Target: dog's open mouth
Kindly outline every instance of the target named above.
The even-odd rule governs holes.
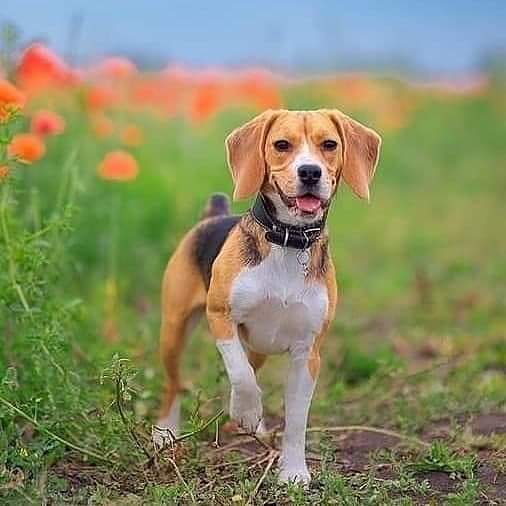
[[[275,184],[277,191],[285,205],[290,209],[304,215],[316,215],[320,210],[325,209],[328,204],[328,202],[311,193],[308,193],[294,197],[290,197],[284,193],[275,181]]]
[[[299,196],[295,198],[295,204],[298,210],[299,210],[303,213],[308,214],[314,214],[318,212],[322,207],[322,201],[317,197],[311,194],[304,194],[306,195]]]

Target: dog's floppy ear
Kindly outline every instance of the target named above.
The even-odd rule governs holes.
[[[357,196],[364,199],[369,200],[369,184],[373,178],[378,161],[381,143],[381,137],[374,131],[368,128],[337,110],[329,110],[325,111],[335,124],[342,141],[343,149],[343,178]]]
[[[234,200],[244,199],[252,196],[259,191],[263,183],[265,176],[265,160],[264,156],[265,142],[269,130],[280,111],[271,110],[267,110],[254,118],[242,126],[236,129],[227,137],[225,142],[227,154],[227,160],[229,168],[231,172],[234,184],[234,191],[233,196]]]

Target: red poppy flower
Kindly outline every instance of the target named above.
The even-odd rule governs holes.
[[[98,166],[98,174],[103,179],[113,181],[120,181],[122,182],[134,180],[137,176],[138,172],[138,164],[134,157],[125,151],[118,150],[107,153]]]
[[[66,124],[64,118],[57,113],[47,110],[40,110],[33,115],[31,122],[31,132],[41,136],[62,134],[65,129]]]
[[[24,51],[18,63],[16,76],[21,88],[30,93],[35,93],[43,89],[51,87],[58,87],[65,86],[77,83],[79,79],[76,72],[69,68],[59,57],[46,47],[41,44],[33,44]]]

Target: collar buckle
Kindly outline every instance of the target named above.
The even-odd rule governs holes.
[[[271,215],[265,201],[265,197],[259,194],[249,212],[253,218],[266,232],[265,237],[267,241],[277,245],[305,251],[319,238],[325,225],[327,213],[324,214],[323,219],[319,222],[317,227],[313,225],[306,227],[302,226],[300,227],[284,224]]]
[[[288,243],[289,235],[289,229],[287,228],[285,228],[284,239],[283,243],[283,247],[286,247]]]

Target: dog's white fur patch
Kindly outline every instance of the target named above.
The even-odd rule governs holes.
[[[328,299],[326,287],[322,283],[308,281],[297,259],[297,250],[271,245],[271,252],[258,266],[243,269],[233,282],[230,299],[232,319],[236,325],[245,324],[249,338],[242,345],[236,334],[231,341],[218,342],[218,348],[223,357],[232,386],[231,405],[231,416],[240,422],[245,422],[245,428],[252,431],[258,427],[262,411],[259,391],[253,371],[247,360],[243,346],[248,347],[254,351],[267,354],[289,353],[291,362],[289,377],[286,385],[285,406],[286,425],[281,462],[281,479],[309,482],[309,475],[305,460],[305,431],[314,382],[309,373],[307,359],[316,335],[320,332],[327,311]]]
[[[246,345],[256,352],[270,354],[289,352],[293,354],[305,353],[310,348],[316,334],[320,331],[326,313],[328,302],[326,287],[322,283],[309,281],[304,275],[304,271],[297,258],[298,250],[272,245],[270,253],[260,264],[252,268],[246,268],[241,271],[232,284],[230,299],[232,320],[237,324],[242,323],[246,325],[249,337]]]
[[[231,385],[230,404],[229,409],[231,418],[238,422],[243,428],[249,432],[255,432],[259,426],[262,418],[262,414],[261,391],[257,384],[254,372],[248,360],[242,345],[238,337],[234,336],[231,340],[221,341],[217,341],[217,348],[222,356]]]

